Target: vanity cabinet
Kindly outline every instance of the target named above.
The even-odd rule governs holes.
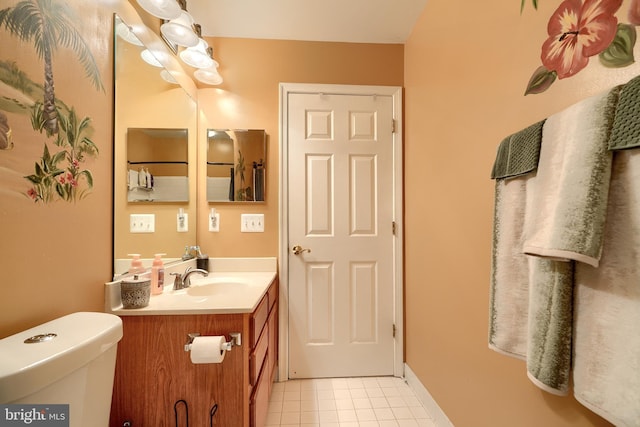
[[[122,316],[124,335],[118,347],[110,421],[110,427],[122,427],[127,421],[131,427],[153,426],[190,427],[218,426],[231,427],[261,427],[265,424],[269,398],[276,372],[278,345],[278,285],[276,277],[252,313],[195,314],[181,315],[134,315]],[[242,344],[227,352],[221,364],[192,364],[189,353],[184,350],[190,332],[205,335],[225,335],[228,341],[232,332],[242,332]],[[215,405],[217,406],[212,424],[210,415]]]

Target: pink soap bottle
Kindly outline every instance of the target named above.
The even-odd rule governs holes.
[[[155,255],[151,269],[151,291],[152,295],[158,295],[162,293],[164,289],[164,266],[163,261],[161,257],[166,254],[160,253]]]
[[[127,254],[132,257],[133,257],[128,273],[134,274],[141,274],[145,272],[145,269],[140,258],[140,254]]]

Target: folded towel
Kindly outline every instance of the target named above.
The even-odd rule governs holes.
[[[574,262],[566,262],[536,257],[530,257],[530,273],[529,296],[527,348],[526,360],[528,377],[536,385],[547,392],[558,395],[567,395],[569,388],[569,381],[571,369],[572,343],[572,326],[573,318],[572,314],[574,284],[573,280]]]
[[[510,178],[534,171],[538,165],[544,120],[543,120],[505,138],[499,145],[496,158],[491,175],[492,179]]]
[[[528,376],[539,387],[553,394],[564,395],[568,390],[571,359],[571,300],[573,285],[573,263],[528,256],[522,250],[525,234],[526,223],[533,215],[536,175],[533,173],[496,181],[490,295],[489,348],[502,354],[526,360]]]
[[[572,359],[574,264],[563,260],[581,261],[597,267],[602,250],[611,172],[612,154],[606,148],[620,88],[615,88],[610,91],[588,98],[548,118],[544,126],[540,159],[533,192],[530,221],[526,221],[524,253],[546,258],[533,262],[535,267],[531,269],[528,320],[527,369],[529,378],[537,385],[548,392],[563,395],[568,393]]]
[[[544,119],[518,132],[503,139],[499,146],[491,177],[496,179],[495,192],[490,293],[489,347],[495,351],[511,356],[524,359],[527,353],[530,261],[523,251],[525,221],[533,214],[526,210],[531,208],[532,185],[538,164]],[[550,276],[549,281],[553,282],[555,278]]]
[[[541,151],[536,180],[536,185],[539,190],[535,201],[534,214],[525,231],[528,237],[524,245],[524,253],[558,259],[572,259],[597,267],[601,253],[611,167],[611,153],[607,148],[612,123],[619,92],[619,87],[586,99],[548,118],[544,124]]]
[[[528,174],[509,179],[496,180],[492,250],[492,258],[490,288],[489,348],[502,354],[524,359],[526,355],[527,337],[527,319],[529,295],[528,260],[521,250],[524,239],[523,231],[525,218],[527,191],[535,174]]]
[[[129,169],[127,178],[128,190],[133,190],[133,189],[138,187],[139,178],[138,173],[139,172]]]
[[[578,401],[617,426],[640,427],[640,193],[640,150],[615,151],[614,156],[603,253],[599,268],[594,268],[580,263],[576,263],[575,280],[574,387],[574,394]]]
[[[621,90],[620,97],[616,110],[609,144],[609,149],[614,150],[632,148],[640,146],[640,77],[636,77],[628,82]]]

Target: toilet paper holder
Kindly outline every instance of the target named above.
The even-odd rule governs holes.
[[[224,344],[224,350],[229,351],[235,346],[241,346],[241,332],[234,332],[229,334],[231,338],[229,341]],[[200,333],[188,333],[187,336],[187,342],[184,347],[184,352],[189,352],[191,349],[191,345],[196,337],[202,336]]]

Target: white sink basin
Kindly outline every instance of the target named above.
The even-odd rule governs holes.
[[[231,293],[242,293],[247,292],[248,288],[252,286],[259,286],[259,285],[242,278],[228,278],[230,277],[210,278],[206,277],[197,281],[193,280],[190,287],[186,289],[186,294],[190,296],[201,297],[213,297],[220,296]]]
[[[191,314],[240,313],[249,313],[254,310],[276,275],[274,262],[274,271],[218,271],[210,272],[208,276],[194,274],[190,276],[191,287],[173,291],[171,284],[165,283],[165,291],[159,295],[152,295],[148,306],[138,309],[124,309],[121,304],[119,292],[119,283],[111,282],[107,284],[105,303],[108,312],[119,315],[158,315]],[[179,271],[185,271],[183,266]]]

